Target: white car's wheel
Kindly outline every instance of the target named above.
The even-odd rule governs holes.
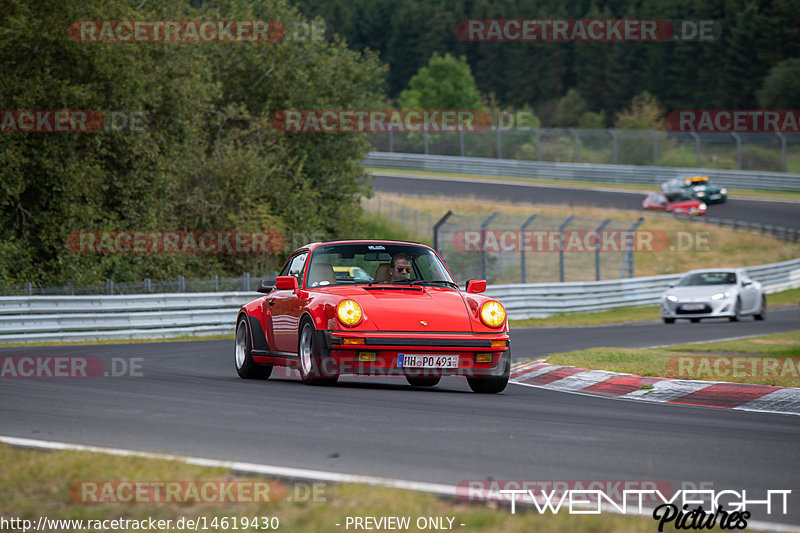
[[[734,322],[736,322],[740,320],[741,316],[741,300],[737,298],[734,309],[734,314],[731,316],[729,316],[729,321]]]
[[[765,319],[766,311],[767,308],[766,297],[765,295],[762,295],[761,300],[761,305],[759,309],[758,313],[754,314],[754,316],[755,320],[759,320],[760,321]]]

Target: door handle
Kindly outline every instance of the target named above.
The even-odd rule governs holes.
[[[275,304],[276,302],[276,300],[272,299],[274,300],[269,300],[269,305],[271,306]]]

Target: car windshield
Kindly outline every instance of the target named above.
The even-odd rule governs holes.
[[[681,279],[677,286],[693,286],[716,285],[730,285],[736,283],[736,274],[733,272],[722,271],[718,272],[706,272],[690,274]]]
[[[690,196],[685,193],[681,192],[672,192],[664,194],[667,198],[668,202],[677,202],[688,201],[692,199]]]
[[[310,288],[338,285],[367,284],[389,284],[396,283],[405,284],[436,285],[458,287],[439,258],[431,249],[424,246],[407,244],[374,242],[376,243],[347,243],[318,246],[313,252],[305,285]],[[397,267],[392,269],[393,258]]]

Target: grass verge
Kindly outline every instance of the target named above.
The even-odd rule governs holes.
[[[284,481],[286,500],[270,503],[153,503],[139,502],[116,504],[82,502],[83,481],[96,482],[101,488],[108,481],[151,482],[196,482],[265,481],[264,477],[247,477],[225,469],[194,466],[182,462],[147,458],[111,456],[99,453],[68,451],[45,452],[15,448],[0,444],[0,507],[0,515],[30,520],[36,525],[40,517],[53,519],[98,520],[116,519],[141,520],[151,517],[157,520],[171,520],[173,526],[160,531],[178,531],[174,526],[179,519],[205,519],[210,531],[265,531],[242,526],[241,518],[278,517],[280,532],[344,532],[347,517],[410,516],[411,525],[406,531],[419,531],[415,521],[421,517],[453,517],[453,529],[480,532],[512,532],[536,531],[542,533],[569,531],[605,532],[652,532],[657,523],[650,517],[616,515],[608,513],[597,515],[539,514],[517,508],[517,514],[511,515],[509,508],[494,504],[472,503],[411,491],[354,484],[336,484]],[[210,528],[213,517],[228,518],[228,527]],[[67,532],[86,532],[88,528],[64,527],[57,530]],[[142,530],[122,527],[113,530],[122,532]],[[131,494],[120,487],[117,494],[124,496]],[[238,521],[235,528],[230,525],[234,516]],[[272,485],[269,494],[278,493]],[[188,495],[183,489],[179,494]]]
[[[800,330],[738,340],[680,345],[663,348],[637,349],[615,348],[598,348],[553,354],[548,357],[547,363],[635,374],[641,376],[746,383],[787,387],[800,387]]]
[[[367,167],[366,172],[380,172],[434,177],[439,178],[466,178],[490,181],[515,181],[539,185],[547,185],[568,188],[583,189],[587,187],[608,189],[624,191],[635,191],[650,192],[659,190],[659,185],[648,185],[584,181],[526,178],[511,176],[500,176],[411,170],[387,168]],[[736,189],[729,189],[729,198],[754,199],[765,199],[800,202],[800,192],[792,191],[776,191]]]

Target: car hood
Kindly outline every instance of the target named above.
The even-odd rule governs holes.
[[[722,187],[712,184],[706,184],[702,185],[698,185],[691,188],[696,192],[716,193],[720,193]]]
[[[736,286],[734,285],[701,285],[697,286],[676,287],[665,290],[664,296],[671,294],[677,297],[681,301],[707,300],[715,294],[728,292]]]
[[[669,204],[670,208],[689,209],[699,207],[701,202],[697,200],[686,200],[688,201],[675,202]]]
[[[363,311],[364,319],[358,329],[385,331],[444,332],[473,332],[472,322],[469,309],[459,291],[440,287],[394,287],[387,285],[376,285],[369,288],[365,286],[348,287],[345,291],[338,287],[329,289],[328,293],[335,293],[358,302]]]

